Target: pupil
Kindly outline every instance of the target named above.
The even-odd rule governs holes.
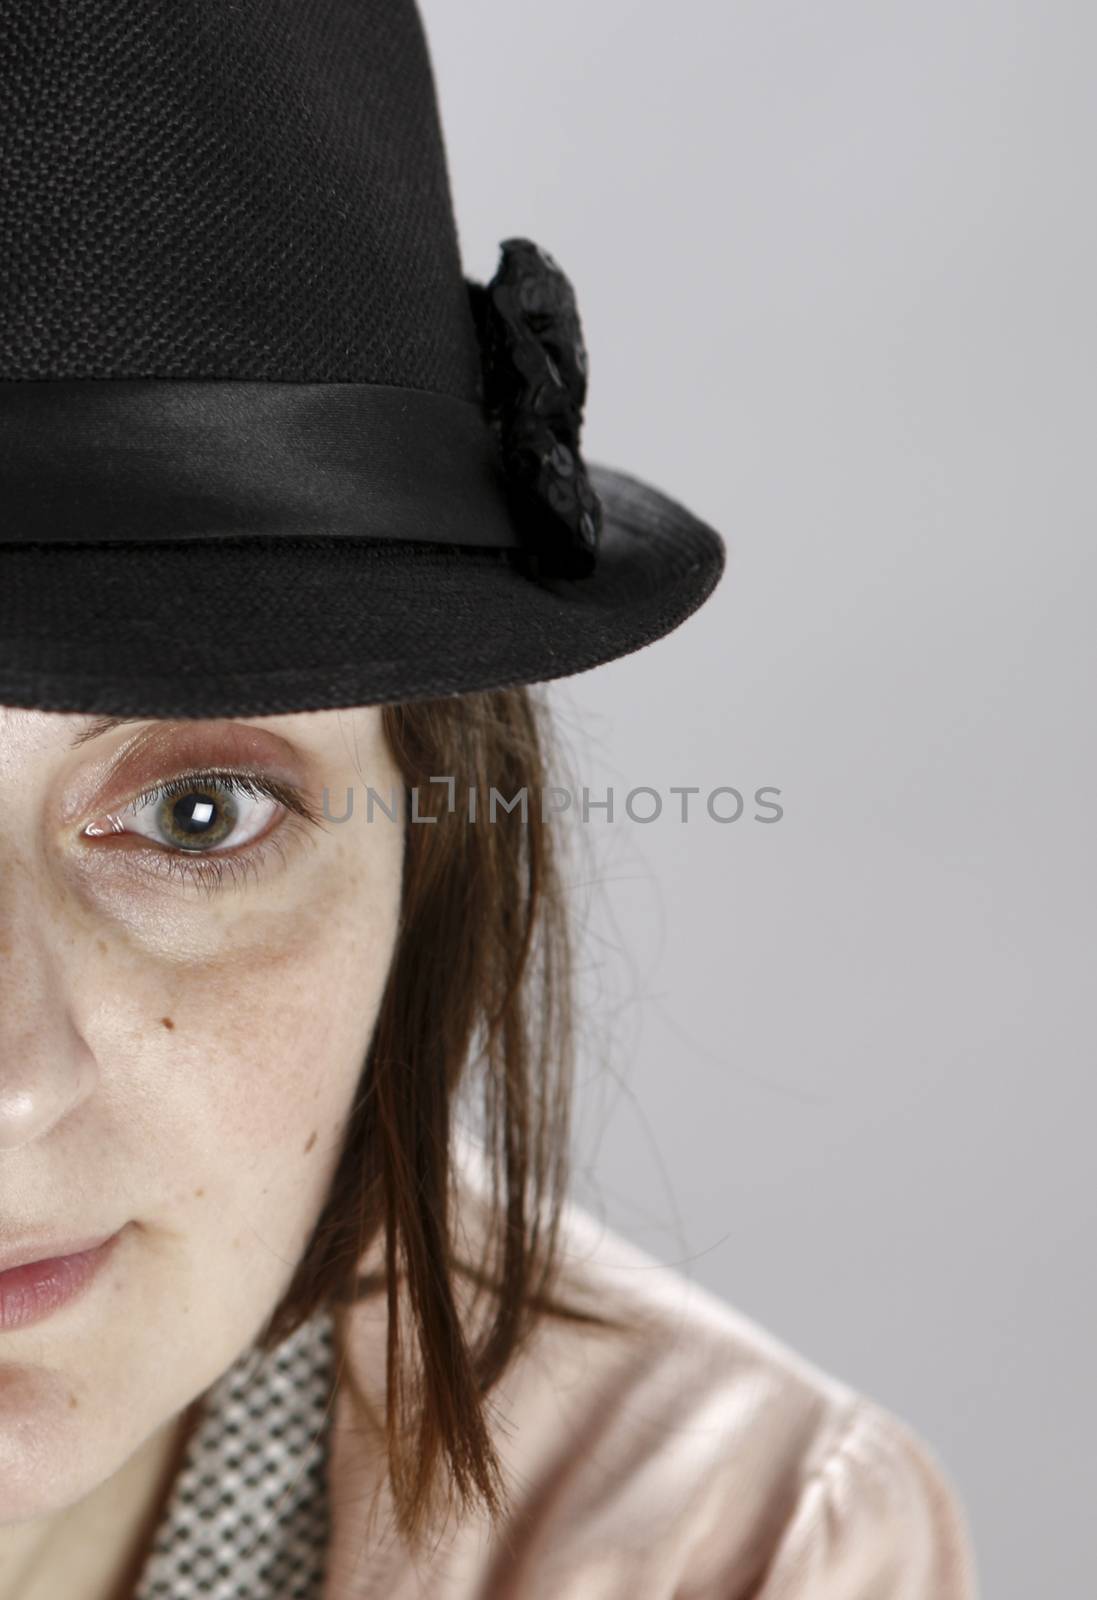
[[[173,807],[172,817],[173,823],[181,833],[195,835],[207,831],[216,814],[216,801],[201,792],[179,798]]]

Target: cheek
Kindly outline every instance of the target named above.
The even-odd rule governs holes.
[[[197,1318],[216,1319],[231,1304],[240,1343],[283,1293],[312,1231],[339,1157],[342,1133],[355,1097],[394,950],[399,908],[399,860],[390,853],[363,866],[345,848],[309,877],[309,893],[292,906],[247,907],[244,902],[204,906],[206,956],[167,962],[107,929],[96,936],[96,958],[82,976],[106,998],[89,1020],[84,1035],[99,1065],[98,1122],[113,1151],[113,1169],[126,1174],[126,1205],[163,1274],[149,1290],[185,1302]]]
[[[206,1390],[254,1340],[289,1285],[327,1195],[390,966],[398,922],[400,857],[392,852],[362,871],[345,853],[310,876],[311,893],[293,907],[203,907],[205,958],[167,959],[112,919],[101,918],[71,942],[68,995],[74,1021],[98,1064],[95,1090],[69,1118],[70,1160],[79,1163],[97,1223],[131,1224],[97,1287],[68,1322],[45,1323],[0,1365],[0,1520],[33,1515],[80,1498],[124,1462],[142,1441]]]

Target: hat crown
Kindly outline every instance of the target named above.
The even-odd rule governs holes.
[[[478,398],[481,381],[478,345],[462,272],[433,75],[421,20],[413,0],[5,0],[0,17],[0,380],[175,378],[384,384]]]

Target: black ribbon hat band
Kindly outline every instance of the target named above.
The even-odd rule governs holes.
[[[0,475],[4,542],[148,541],[250,535],[301,537],[325,535],[514,547],[520,542],[509,518],[503,475],[479,407],[465,400],[427,392],[366,384],[151,380],[0,382]]]
[[[602,514],[578,447],[586,385],[586,356],[571,286],[551,257],[527,240],[505,242],[499,271],[488,286],[467,285],[483,357],[484,405],[437,392],[375,384],[153,379],[0,382],[0,542],[150,541],[260,535],[293,538],[340,536],[517,550],[544,574],[582,577],[594,569]]]

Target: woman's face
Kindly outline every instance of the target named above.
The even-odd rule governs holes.
[[[79,1296],[31,1324],[0,1326],[0,1524],[43,1516],[78,1500],[116,1471],[146,1438],[203,1392],[250,1343],[286,1290],[326,1197],[394,950],[403,857],[403,829],[379,807],[366,819],[367,784],[386,802],[400,785],[376,708],[220,721],[130,723],[100,731],[101,718],[0,708],[0,1257],[48,1258],[70,1242],[119,1235],[103,1267]],[[253,792],[189,780],[165,795],[156,788],[206,768],[252,775]],[[294,794],[321,820],[308,822],[289,806]],[[282,799],[259,792],[269,782]]]

